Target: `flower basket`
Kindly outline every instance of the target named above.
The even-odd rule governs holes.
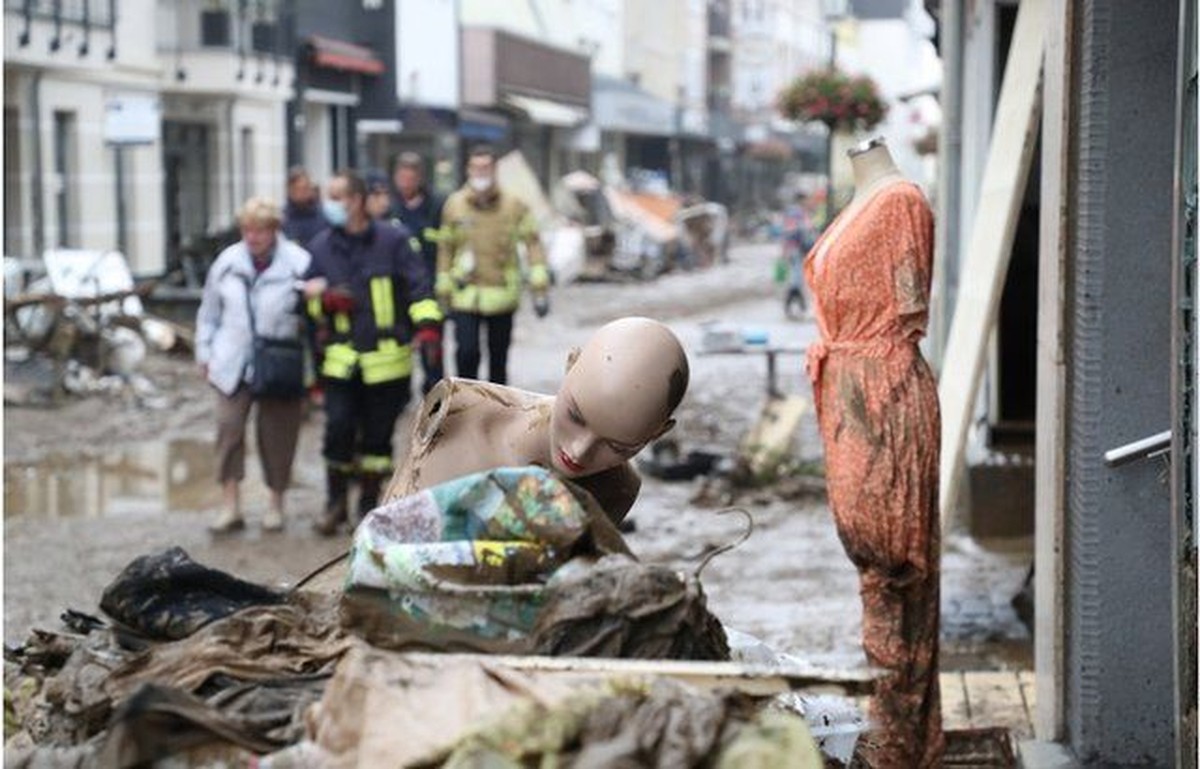
[[[790,120],[804,122],[819,121],[834,131],[869,130],[881,122],[886,115],[888,107],[882,98],[874,81],[868,76],[850,76],[840,70],[829,69],[814,71],[795,80],[780,93],[778,103],[779,112]]]

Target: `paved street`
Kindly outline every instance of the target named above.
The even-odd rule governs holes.
[[[320,414],[311,415],[302,432],[288,529],[283,535],[261,536],[255,521],[266,502],[253,456],[245,486],[251,528],[242,536],[213,541],[204,528],[216,502],[208,445],[213,433],[211,397],[185,360],[157,358],[148,370],[170,400],[167,408],[152,411],[109,399],[78,400],[57,411],[6,409],[5,640],[20,640],[31,624],[52,625],[63,607],[95,611],[100,591],[129,559],[177,543],[198,560],[253,580],[287,584],[339,551],[345,541],[316,539],[308,524],[321,502]],[[647,314],[670,322],[691,352],[692,380],[675,433],[685,447],[732,449],[753,420],[764,398],[766,366],[763,356],[711,356],[698,354],[704,321],[726,321],[766,332],[774,345],[804,346],[816,335],[812,323],[787,321],[777,289],[770,281],[774,246],[735,247],[730,263],[704,272],[670,274],[653,283],[571,285],[554,292],[551,316],[539,322],[526,307],[518,317],[511,366],[514,385],[543,392],[555,389],[569,346],[580,344],[598,324],[621,315]],[[754,533],[742,546],[712,561],[702,575],[714,612],[728,625],[816,664],[860,666],[857,578],[841,548],[822,497],[785,501],[766,490],[738,500],[754,518]],[[943,670],[1029,669],[1029,638],[1008,604],[1024,577],[1031,549],[1028,542],[978,543],[954,535],[948,539],[943,569]],[[648,480],[632,514],[638,529],[628,539],[639,556],[693,570],[703,554],[740,536],[744,519],[690,503],[696,486]],[[800,357],[781,358],[778,382],[783,391],[809,396]],[[794,448],[802,459],[820,461],[821,451],[813,414],[805,417]],[[54,500],[42,492],[43,510],[15,511],[16,497],[38,483],[55,488]],[[398,426],[397,447],[403,446],[408,423]],[[44,481],[51,470],[58,472],[56,484]]]

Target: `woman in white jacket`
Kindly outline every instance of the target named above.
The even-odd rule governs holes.
[[[222,513],[209,529],[215,533],[225,533],[244,528],[239,489],[245,474],[245,430],[251,407],[257,404],[256,434],[263,475],[270,492],[270,504],[262,519],[263,531],[281,531],[284,525],[284,494],[289,482],[303,410],[303,396],[292,398],[254,398],[248,385],[253,374],[253,339],[249,309],[252,305],[254,329],[259,336],[287,339],[301,338],[301,318],[297,285],[311,260],[307,251],[279,235],[281,217],[279,208],[270,200],[255,197],[247,201],[237,214],[242,240],[226,248],[216,259],[208,274],[196,323],[196,358],[202,374],[217,392],[217,471],[223,494]]]

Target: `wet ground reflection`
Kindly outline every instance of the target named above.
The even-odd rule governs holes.
[[[214,454],[211,442],[191,440],[171,440],[131,444],[100,455],[56,453],[35,462],[6,462],[4,469],[4,515],[6,519],[18,516],[45,518],[93,518],[131,514],[203,510],[213,507],[219,501],[219,490],[215,481]]]

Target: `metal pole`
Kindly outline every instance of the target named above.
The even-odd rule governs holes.
[[[827,183],[824,227],[829,227],[835,215],[834,196],[834,158],[833,154],[834,140],[834,126],[831,122],[827,127]],[[828,21],[830,25],[830,64],[829,68],[831,73],[837,71],[837,41],[836,18]]]
[[[121,143],[113,144],[115,172],[117,235],[117,250],[128,259],[128,234],[127,211],[125,196],[125,185],[124,148]]]

